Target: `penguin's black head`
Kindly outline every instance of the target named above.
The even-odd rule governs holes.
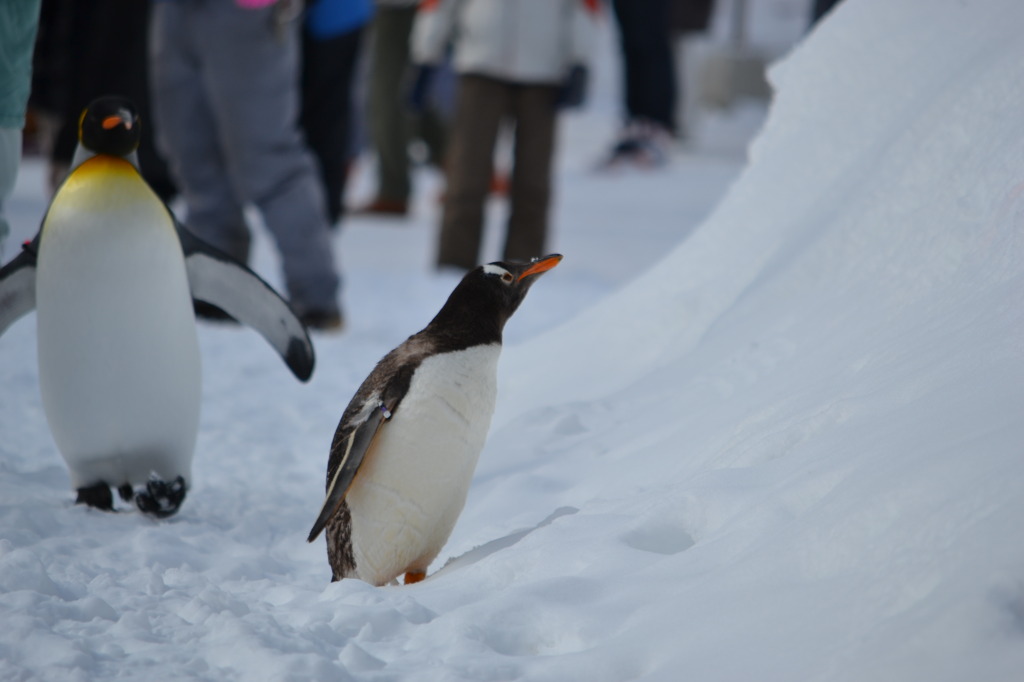
[[[480,266],[467,273],[452,293],[445,305],[431,324],[438,332],[452,331],[460,335],[473,336],[473,343],[500,342],[503,327],[522,302],[533,283],[544,273],[555,267],[563,259],[559,253],[525,262],[495,262]]]
[[[93,100],[82,113],[79,122],[79,140],[82,146],[94,153],[118,157],[126,157],[138,148],[141,135],[141,128],[137,111],[133,103],[126,98],[115,96],[105,96]]]

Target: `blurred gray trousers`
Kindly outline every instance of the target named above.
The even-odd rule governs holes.
[[[251,237],[244,218],[243,206],[250,202],[257,207],[280,252],[289,296],[297,311],[335,309],[339,281],[333,258],[322,186],[297,125],[299,102],[299,38],[297,21],[275,28],[273,9],[243,10],[228,0],[177,0],[153,3],[150,46],[151,82],[157,138],[188,208],[187,224],[196,234],[241,261],[248,261]]]

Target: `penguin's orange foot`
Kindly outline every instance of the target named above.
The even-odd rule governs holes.
[[[404,584],[407,585],[420,582],[425,579],[426,575],[426,571],[411,571],[405,573],[404,580]]]

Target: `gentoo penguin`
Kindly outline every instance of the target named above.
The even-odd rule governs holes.
[[[79,142],[70,172],[55,194],[35,238],[0,273],[0,335],[17,319],[36,308],[40,390],[45,414],[58,449],[67,464],[78,502],[110,511],[113,507],[112,485],[126,502],[133,497],[141,511],[160,517],[174,514],[185,497],[197,434],[200,399],[200,358],[192,299],[212,303],[262,334],[303,382],[311,375],[315,358],[307,332],[285,301],[248,268],[210,247],[182,227],[138,173],[135,153],[139,140],[139,121],[132,103],[120,97],[103,97],[89,104],[79,122]]]
[[[362,383],[343,414],[333,440],[328,463],[326,499],[307,540],[311,542],[326,528],[328,558],[335,581],[352,576],[375,585],[385,585],[404,573],[406,584],[421,580],[449,536],[464,505],[478,457],[485,441],[496,400],[496,371],[504,325],[517,308],[538,276],[556,266],[562,257],[556,254],[524,263],[495,262],[468,272],[430,323],[385,356]]]

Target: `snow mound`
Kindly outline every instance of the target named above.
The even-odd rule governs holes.
[[[1024,663],[1020,609],[1024,575],[1024,549],[1011,539],[1024,510],[1024,418],[1024,138],[1021,134],[1024,48],[1013,25],[1024,16],[1019,3],[930,3],[928,7],[880,2],[847,2],[770,75],[777,92],[766,127],[750,151],[750,164],[711,218],[657,266],[619,294],[506,359],[506,381],[517,388],[501,405],[499,424],[469,513],[517,516],[517,500],[544,492],[551,508],[568,505],[581,511],[559,522],[561,537],[548,542],[573,561],[552,571],[536,555],[537,573],[571,574],[605,583],[605,603],[586,610],[609,629],[589,641],[623,646],[660,679],[810,679],[1014,679]],[[533,454],[520,472],[500,465],[521,450]]]

